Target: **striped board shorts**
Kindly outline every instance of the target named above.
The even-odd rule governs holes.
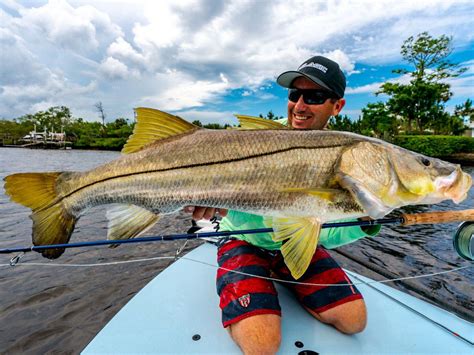
[[[280,251],[272,251],[256,247],[244,241],[232,239],[219,246],[218,255],[217,292],[220,297],[220,307],[222,311],[222,322],[225,327],[251,316],[262,314],[271,314],[282,315],[275,287],[272,281],[260,278],[261,277],[274,277],[278,279],[289,281],[296,281],[285,264]],[[281,283],[291,289],[301,304],[317,313],[321,313],[342,304],[363,298],[355,286],[351,285],[334,287]],[[308,269],[298,282],[318,284],[347,284],[351,282],[346,274],[324,248],[318,246]]]

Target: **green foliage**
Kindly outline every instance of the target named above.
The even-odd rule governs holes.
[[[360,122],[361,133],[368,133],[379,138],[384,138],[388,140],[389,138],[394,136],[398,132],[398,127],[396,117],[390,112],[385,104],[381,102],[375,103],[369,103],[366,108],[362,109],[362,118]]]
[[[196,120],[192,122],[195,126],[201,127],[209,129],[225,129],[230,126],[229,124],[221,125],[217,123],[211,123],[203,125],[199,120]]]
[[[32,122],[28,121],[19,122],[18,120],[11,120],[13,121],[5,120],[0,120],[0,140],[3,140],[3,144],[13,144],[34,129],[34,125]]]
[[[427,32],[421,32],[415,39],[412,35],[404,42],[401,48],[402,57],[408,62],[415,66],[415,70],[411,72],[401,69],[394,72],[406,74],[410,73],[413,78],[424,80],[433,81],[457,76],[467,70],[467,68],[458,69],[458,64],[452,63],[447,60],[448,56],[452,53],[452,38],[442,34],[439,38],[434,38]]]
[[[0,120],[0,138],[4,144],[15,144],[20,139],[34,129],[39,132],[45,130],[59,132],[64,131],[68,141],[72,142],[72,146],[75,148],[109,149],[120,150],[133,131],[134,123],[129,123],[127,119],[118,117],[115,121],[107,123],[104,127],[101,122],[88,122],[81,118],[73,118],[69,108],[62,106],[54,106],[45,111],[40,111],[34,114],[30,114],[11,120]]]
[[[72,142],[72,147],[78,149],[90,149],[121,150],[128,138],[133,132],[135,123],[130,123],[126,118],[118,118],[114,121],[104,124],[101,122],[88,122],[81,118],[73,118],[69,108],[63,106],[52,107],[45,111],[40,111],[34,114],[29,114],[13,120],[0,120],[0,140],[5,144],[17,144],[19,140],[35,128],[38,132],[43,130],[59,132],[64,131],[68,141]],[[201,122],[196,120],[192,123],[198,126],[211,129],[225,129],[231,126],[228,124],[222,125],[215,123],[207,124],[203,126]]]
[[[469,137],[451,136],[420,136],[403,135],[395,137],[393,143],[410,150],[418,152],[429,156],[438,157],[444,157],[455,153],[468,152],[474,152],[474,139]]]
[[[20,122],[29,123],[36,126],[37,130],[39,131],[43,130],[60,132],[62,128],[66,127],[70,124],[72,120],[72,116],[69,108],[62,106],[54,106],[45,111],[40,111],[34,114],[28,114],[17,119]]]
[[[458,117],[462,119],[467,118],[470,122],[474,122],[474,109],[472,100],[468,99],[463,103],[463,104],[455,106],[454,116]]]
[[[267,119],[272,120],[276,120],[281,119],[284,117],[282,116],[276,116],[272,111],[271,109],[267,114],[268,115],[264,116],[261,114],[258,115],[260,116],[258,117]]]
[[[352,131],[353,129],[353,124],[350,118],[346,115],[342,116],[343,115],[337,115],[331,117],[328,123],[328,127],[330,130],[345,131]]]
[[[447,58],[451,53],[451,38],[443,35],[435,39],[425,31],[416,37],[409,37],[402,46],[401,53],[404,59],[414,67],[411,71],[406,69],[398,69],[393,72],[410,75],[411,79],[408,84],[404,84],[387,82],[382,85],[380,91],[376,94],[385,94],[390,97],[386,104],[389,111],[396,116],[402,129],[408,134],[414,130],[420,132],[427,130],[433,130],[435,134],[461,134],[463,130],[458,118],[454,118],[445,111],[445,104],[451,97],[450,85],[442,80],[455,77],[463,73],[467,68],[459,68],[457,64],[449,62]]]

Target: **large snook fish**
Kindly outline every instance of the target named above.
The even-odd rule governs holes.
[[[138,108],[135,131],[123,149],[124,156],[87,172],[58,172],[14,174],[6,177],[5,190],[12,200],[32,209],[33,230],[32,235],[34,245],[67,243],[80,216],[90,207],[112,203],[107,213],[109,239],[123,239],[137,236],[153,226],[159,215],[173,213],[188,205],[210,206],[238,210],[266,216],[274,231],[274,241],[288,240],[282,247],[284,258],[294,277],[299,278],[308,266],[317,244],[321,223],[333,220],[366,216],[380,218],[399,206],[415,204],[430,204],[450,199],[458,203],[465,198],[471,185],[471,177],[461,171],[459,166],[417,154],[379,140],[345,132],[327,131],[290,130],[271,121],[243,116],[239,116],[243,130],[213,130],[201,129],[175,116],[152,109]],[[65,249],[53,249],[41,252],[46,258],[58,258]]]

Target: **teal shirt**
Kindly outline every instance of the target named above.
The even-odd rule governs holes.
[[[357,225],[353,227],[327,228],[321,230],[319,243],[328,249],[336,248],[343,245],[351,243],[359,239],[370,236],[376,236],[379,232],[382,226],[373,226],[363,229]],[[237,211],[229,210],[227,217],[223,218],[220,224],[220,230],[225,231],[245,230],[252,229],[269,228],[264,224],[262,216]],[[242,240],[259,247],[270,250],[278,250],[281,246],[281,242],[274,242],[271,233],[259,233],[255,234],[248,234],[234,235],[235,238]],[[288,118],[283,118],[276,121],[284,125],[288,125]],[[347,221],[351,220],[340,220],[337,222]]]
[[[334,248],[351,243],[359,239],[370,236],[376,236],[379,232],[382,226],[372,226],[363,230],[359,225],[353,227],[327,228],[322,229],[320,235],[319,244],[328,249]],[[269,228],[264,224],[262,216],[236,211],[230,210],[225,218],[223,218],[220,224],[220,231],[226,231],[245,230],[252,229]],[[232,235],[236,238],[247,242],[258,247],[270,250],[279,250],[281,246],[281,242],[274,242],[272,238],[272,233],[257,233],[255,234],[246,234]]]

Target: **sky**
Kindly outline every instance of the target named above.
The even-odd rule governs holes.
[[[393,69],[408,67],[400,54],[400,47],[407,38],[426,31],[434,37],[445,35],[452,36],[453,52],[449,59],[469,69],[462,76],[450,80],[453,96],[446,107],[450,111],[468,98],[474,99],[474,1],[425,0],[360,0],[322,1],[254,0],[106,1],[38,0],[24,1],[0,0],[0,118],[13,118],[60,105],[69,106],[74,116],[90,121],[100,120],[95,104],[102,101],[108,121],[121,117],[133,120],[133,107],[151,107],[176,114],[190,121],[197,119],[204,123],[237,124],[234,114],[265,115],[270,110],[278,116],[286,116],[287,91],[275,83],[276,77],[284,71],[297,69],[301,63],[314,55],[324,55],[338,62],[347,77],[346,105],[341,113],[357,119],[367,103],[387,99],[374,94],[385,81],[407,82],[407,78],[393,73]]]

